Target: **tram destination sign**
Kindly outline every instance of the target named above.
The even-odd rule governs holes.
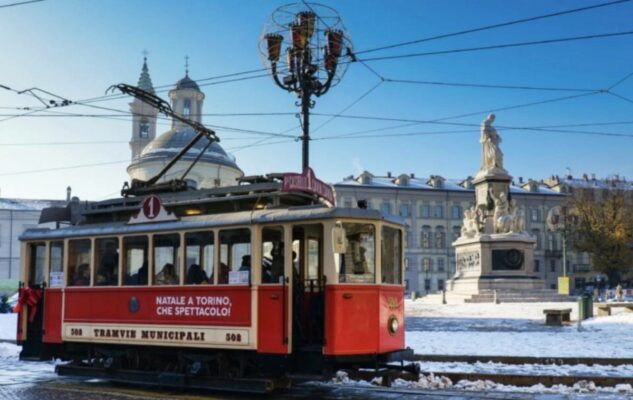
[[[302,174],[292,173],[287,173],[283,175],[282,190],[284,192],[302,192],[316,195],[328,201],[333,205],[335,205],[335,199],[333,190],[331,186],[317,178],[311,168],[306,167]]]

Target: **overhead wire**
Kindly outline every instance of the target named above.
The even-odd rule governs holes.
[[[25,5],[33,3],[42,2],[46,0],[27,0],[25,1],[17,2],[8,4],[4,4],[0,5],[0,8],[5,8],[17,6]]]
[[[378,47],[359,51],[355,51],[355,55],[401,47],[440,39],[441,39],[489,30],[514,25],[555,17],[611,6],[630,2],[632,0],[617,0],[604,3],[555,12],[532,17],[523,18],[464,30],[418,39]]]

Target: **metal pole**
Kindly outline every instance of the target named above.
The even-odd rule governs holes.
[[[309,167],[309,119],[310,97],[310,92],[309,83],[304,80],[301,84],[301,106],[303,135],[302,136],[302,169],[304,170]]]
[[[563,276],[565,277],[567,276],[567,272],[566,253],[566,231],[564,231],[562,237],[562,252],[563,272]]]

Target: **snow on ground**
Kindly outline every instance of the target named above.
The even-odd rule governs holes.
[[[405,302],[407,330],[405,334],[406,344],[420,354],[529,356],[540,357],[570,357],[633,358],[633,313],[621,313],[606,317],[597,317],[583,322],[579,332],[575,324],[561,327],[544,326],[543,310],[549,308],[577,308],[576,303],[561,303],[449,304],[445,305],[417,300]],[[573,312],[572,320],[577,317]]]
[[[610,365],[586,365],[582,364],[574,365],[540,364],[516,364],[518,365],[489,362],[485,363],[479,362],[474,363],[458,362],[418,362],[423,373],[438,371],[449,373],[475,373],[498,374],[552,375],[553,376],[584,376],[589,377],[596,376],[623,377],[621,376],[629,377],[633,376],[633,365],[620,365],[616,366]]]

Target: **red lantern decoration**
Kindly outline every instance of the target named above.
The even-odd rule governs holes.
[[[296,70],[296,58],[293,50],[289,48],[287,50],[287,57],[288,71],[290,74],[294,74]]]
[[[305,48],[306,40],[305,32],[304,31],[299,24],[293,22],[290,26],[291,33],[293,46],[295,49],[302,50]]]
[[[298,23],[301,27],[305,35],[306,41],[309,41],[312,36],[314,32],[315,23],[316,15],[313,11],[302,11],[297,14],[297,19]]]
[[[277,62],[280,57],[281,44],[283,40],[283,36],[278,34],[266,34],[265,37],[267,44],[268,58],[270,61]]]
[[[336,57],[328,52],[327,47],[326,49],[325,47],[324,52],[325,67],[328,72],[328,73],[332,73],[335,71],[338,61],[337,57]]]
[[[342,43],[343,35],[341,31],[337,30],[327,30],[325,34],[326,34],[328,44],[328,48],[329,54],[333,55],[333,56],[338,58],[341,54]]]

